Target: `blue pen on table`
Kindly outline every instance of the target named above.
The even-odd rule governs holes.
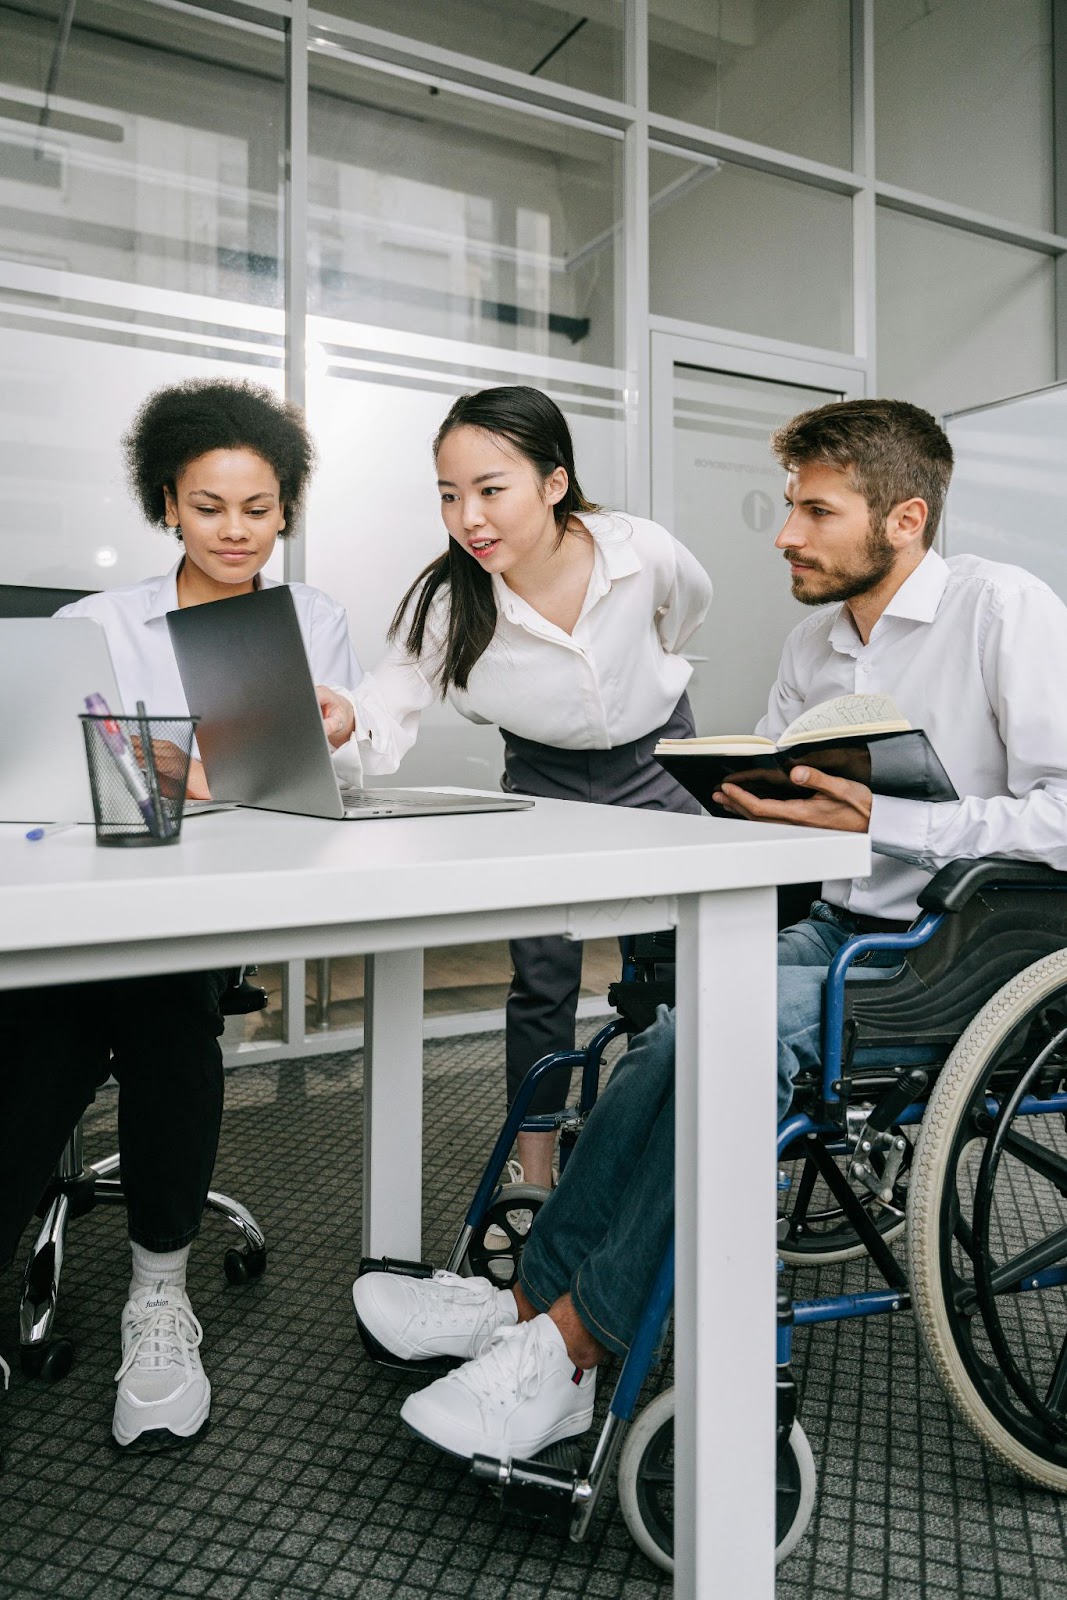
[[[133,750],[103,697],[98,694],[90,694],[84,700],[88,713],[98,720],[99,732],[152,835],[159,838],[168,838],[171,829],[157,809]]]
[[[25,838],[29,841],[38,841],[55,833],[76,827],[78,823],[72,822],[59,822],[37,826],[26,831]]]

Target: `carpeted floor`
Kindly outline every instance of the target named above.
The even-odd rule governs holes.
[[[378,1600],[538,1600],[575,1595],[641,1600],[670,1595],[670,1582],[635,1550],[611,1494],[598,1513],[587,1544],[578,1547],[537,1526],[503,1519],[496,1502],[460,1465],[413,1440],[396,1416],[408,1383],[367,1362],[356,1340],[349,1290],[359,1251],[361,1065],[359,1056],[319,1058],[233,1072],[215,1184],[250,1205],[269,1236],[268,1276],[245,1289],[227,1286],[220,1268],[227,1230],[209,1220],[193,1253],[189,1290],[205,1328],[204,1354],[214,1393],[211,1429],[190,1451],[127,1459],[109,1447],[113,1381],[129,1259],[121,1210],[103,1209],[74,1225],[63,1277],[59,1326],[78,1346],[74,1369],[53,1387],[15,1373],[0,1408],[7,1467],[0,1481],[0,1597],[105,1600],[164,1595],[253,1600],[319,1595]],[[779,1576],[779,1600],[941,1600],[1067,1600],[1067,1502],[1022,1486],[988,1457],[949,1409],[919,1353],[909,1317],[826,1326],[797,1339],[802,1418],[819,1468],[819,1497],[811,1529]],[[427,1154],[424,1213],[427,1255],[443,1260],[491,1140],[486,1108],[500,1104],[501,1040],[483,1035],[430,1044],[426,1064]],[[115,1094],[106,1089],[86,1120],[86,1150],[97,1156],[115,1147]],[[803,1294],[861,1286],[865,1269],[848,1266],[804,1274]],[[0,1302],[0,1350],[10,1358],[17,1346],[14,1279],[7,1277]]]

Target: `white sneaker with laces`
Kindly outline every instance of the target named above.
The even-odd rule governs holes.
[[[480,1356],[407,1398],[400,1412],[402,1420],[421,1438],[465,1460],[481,1453],[505,1461],[532,1457],[553,1442],[585,1432],[592,1423],[596,1378],[595,1368],[584,1371],[573,1364],[557,1326],[546,1313],[525,1324],[499,1329]]]
[[[117,1391],[112,1433],[121,1449],[160,1450],[189,1442],[206,1424],[210,1409],[211,1389],[198,1353],[204,1333],[184,1290],[168,1284],[158,1284],[134,1294],[124,1308],[121,1329],[123,1359],[116,1375]]]
[[[500,1290],[485,1279],[438,1271],[430,1278],[417,1278],[372,1271],[354,1280],[353,1301],[358,1318],[373,1338],[395,1355],[406,1360],[454,1355],[465,1360],[478,1355],[498,1328],[516,1324],[518,1315],[514,1297],[509,1290]]]

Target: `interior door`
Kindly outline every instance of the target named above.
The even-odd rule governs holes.
[[[862,376],[856,369],[830,367],[723,347],[673,335],[653,334],[653,405],[652,514],[695,553],[712,578],[715,592],[710,615],[685,648],[695,668],[689,690],[698,733],[750,731],[764,711],[786,635],[805,613],[792,597],[786,564],[773,542],[784,520],[784,476],[768,446],[772,430],[799,412],[861,392]]]

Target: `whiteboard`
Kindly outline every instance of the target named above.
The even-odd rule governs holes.
[[[945,556],[968,553],[1024,567],[1041,578],[1067,602],[1067,384],[1059,384],[998,403],[946,416],[944,422],[957,460],[948,496],[940,547]]]

